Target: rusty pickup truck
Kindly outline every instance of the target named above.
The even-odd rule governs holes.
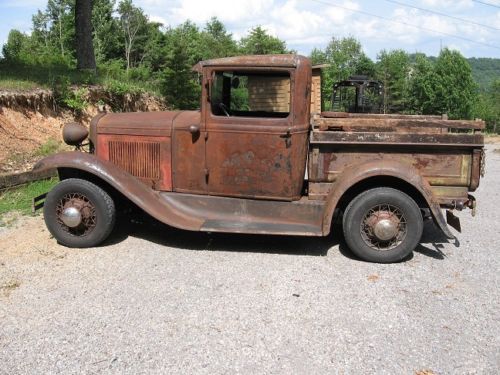
[[[387,115],[318,112],[311,96],[319,90],[312,85],[314,75],[310,60],[299,55],[267,55],[230,57],[199,62],[193,69],[199,74],[201,86],[200,106],[198,110],[139,113],[99,113],[92,121],[89,129],[77,123],[67,124],[63,130],[63,138],[77,150],[48,156],[36,164],[35,171],[57,168],[60,181],[36,206],[43,206],[46,226],[58,242],[69,247],[93,247],[104,241],[112,231],[117,214],[127,201],[161,222],[180,229],[193,231],[312,236],[327,236],[340,222],[347,246],[361,259],[376,262],[397,262],[408,256],[421,240],[424,219],[431,219],[447,238],[455,238],[447,224],[459,229],[459,222],[452,210],[475,209],[475,198],[469,194],[477,189],[484,170],[483,121],[448,120],[445,116]]]

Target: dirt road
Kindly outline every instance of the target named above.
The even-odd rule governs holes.
[[[191,233],[151,224],[137,224],[121,230],[104,247],[84,250],[70,250],[57,245],[45,229],[41,217],[21,219],[15,227],[0,230],[0,374],[35,373],[247,373],[412,374],[426,370],[436,374],[499,373],[500,349],[499,229],[500,221],[500,145],[488,145],[487,174],[478,192],[478,215],[472,219],[469,211],[461,213],[463,233],[458,235],[459,245],[447,243],[431,225],[426,225],[423,242],[411,259],[399,264],[385,265],[365,263],[354,259],[337,238],[319,239]]]

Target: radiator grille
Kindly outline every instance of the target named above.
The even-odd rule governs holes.
[[[137,142],[115,141],[109,141],[109,160],[136,177],[148,179],[160,179],[160,142]]]

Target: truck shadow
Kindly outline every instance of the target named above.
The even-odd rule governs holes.
[[[177,229],[164,224],[146,215],[139,215],[132,218],[124,218],[117,225],[111,236],[103,245],[108,246],[121,242],[130,236],[143,239],[162,246],[179,248],[187,250],[210,251],[245,252],[310,256],[326,256],[329,250],[337,245],[341,254],[352,260],[360,260],[348,248],[343,237],[341,227],[336,225],[332,230],[332,234],[326,237],[285,236],[224,233],[193,232]],[[446,256],[441,249],[449,242],[439,229],[431,221],[425,224],[421,243],[414,251],[431,258],[443,260]],[[414,254],[411,254],[405,261],[411,260]]]

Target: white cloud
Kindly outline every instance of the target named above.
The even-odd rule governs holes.
[[[367,50],[376,51],[382,49],[401,48],[412,50],[422,46],[435,50],[441,39],[445,42],[454,42],[458,47],[468,43],[442,34],[455,35],[485,43],[497,44],[497,32],[441,16],[384,2],[377,2],[377,6],[374,10],[369,0],[339,0],[331,1],[331,5],[338,4],[342,7],[301,0],[159,0],[133,0],[136,4],[144,9],[151,19],[167,25],[175,26],[189,19],[202,27],[212,17],[216,17],[223,22],[237,40],[246,34],[253,26],[260,25],[273,35],[285,40],[288,46],[306,54],[314,47],[324,47],[333,35],[339,37],[351,35],[359,39]],[[482,6],[469,0],[419,0],[418,5],[462,18],[469,19],[496,27],[500,27],[500,12],[492,11],[491,7]],[[396,23],[348,10],[359,10],[380,15],[406,24]],[[494,50],[491,55],[500,55]]]
[[[273,8],[273,0],[257,0],[236,2],[233,0],[212,0],[208,1],[190,0],[183,0],[178,7],[173,7],[172,12],[173,16],[185,19],[190,19],[195,22],[200,23],[207,21],[212,17],[218,17],[221,21],[230,22],[245,21],[250,19],[257,20],[259,16]]]

